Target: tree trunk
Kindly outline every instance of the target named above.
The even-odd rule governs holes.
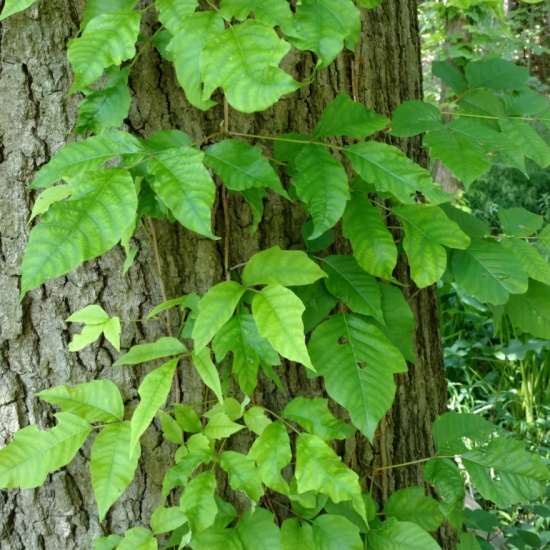
[[[116,354],[107,342],[100,342],[73,354],[67,348],[74,327],[63,322],[73,312],[92,303],[100,303],[108,313],[126,319],[141,319],[159,302],[191,292],[202,293],[223,279],[225,242],[231,266],[245,262],[259,249],[277,245],[284,249],[304,247],[300,231],[305,214],[277,195],[270,194],[260,231],[250,237],[251,215],[246,203],[229,194],[225,221],[221,195],[214,218],[219,242],[212,241],[165,222],[153,222],[147,245],[142,247],[134,266],[122,277],[123,254],[119,248],[30,293],[20,305],[18,301],[19,268],[30,229],[27,223],[34,196],[24,189],[38,171],[72,136],[78,97],[64,97],[72,82],[66,56],[66,41],[77,33],[84,2],[71,0],[41,2],[2,23],[0,59],[0,259],[0,318],[0,446],[9,442],[17,429],[34,422],[44,427],[52,426],[52,408],[34,397],[35,393],[53,385],[80,383],[94,378],[111,378],[118,384],[127,405],[137,404],[137,388],[145,373],[143,367],[112,369]],[[271,135],[292,131],[309,134],[327,103],[338,93],[348,93],[382,114],[389,114],[401,101],[421,97],[421,70],[415,0],[387,0],[377,9],[365,12],[363,40],[358,57],[342,54],[333,66],[319,74],[313,84],[287,97],[267,111],[257,115],[245,115],[229,110],[229,128],[238,132]],[[160,488],[173,448],[151,429],[142,438],[142,457],[136,479],[100,525],[87,464],[90,442],[80,451],[69,466],[51,475],[43,487],[33,490],[0,492],[0,549],[88,549],[92,537],[146,524],[161,499]],[[362,437],[346,441],[345,457],[363,476],[374,468],[410,461],[432,455],[431,423],[444,409],[446,396],[435,289],[416,290],[403,259],[396,269],[416,318],[415,344],[418,360],[406,375],[399,375],[396,404],[383,421],[373,448]],[[204,114],[188,106],[171,67],[149,46],[133,68],[130,82],[134,97],[127,125],[136,136],[148,136],[159,129],[181,129],[198,140],[218,130],[225,114],[221,105]],[[257,392],[255,399],[278,411],[291,395],[320,394],[320,381],[307,381],[302,369],[289,364],[280,371],[286,389],[279,391],[266,380]],[[421,466],[388,470],[374,481],[382,501],[397,488],[423,483]],[[161,324],[123,323],[122,348],[166,334]],[[204,387],[189,364],[179,370],[183,402],[202,402]],[[315,63],[312,55],[293,52],[284,62],[295,77],[309,74]],[[427,162],[418,139],[399,142],[415,161]],[[141,33],[148,36],[157,28],[153,9],[145,13]],[[449,533],[439,536],[445,548],[454,547]],[[269,151],[270,143],[258,143]]]

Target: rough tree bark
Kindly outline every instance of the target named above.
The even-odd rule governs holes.
[[[77,32],[84,1],[50,0],[4,21],[0,29],[0,315],[0,446],[10,441],[14,431],[30,423],[52,426],[51,408],[34,397],[34,393],[54,385],[79,383],[94,378],[108,377],[117,382],[128,405],[137,403],[137,386],[146,372],[130,368],[112,369],[115,352],[105,341],[71,355],[66,348],[75,329],[63,322],[71,313],[91,303],[101,303],[107,312],[125,319],[143,318],[157,302],[191,292],[203,293],[223,277],[223,241],[214,242],[165,223],[154,222],[157,245],[144,246],[126,277],[121,274],[123,255],[119,248],[30,293],[20,305],[18,301],[19,268],[29,230],[27,223],[34,196],[24,189],[39,168],[72,137],[78,98],[65,96],[72,80],[66,57],[66,41]],[[345,53],[310,86],[288,96],[266,112],[254,116],[230,112],[229,129],[245,133],[274,134],[291,131],[310,133],[323,108],[338,93],[347,93],[385,115],[404,100],[421,97],[421,72],[415,0],[385,0],[381,6],[365,13],[362,45],[357,58]],[[72,549],[90,547],[92,537],[146,523],[159,502],[162,479],[173,451],[152,429],[143,438],[142,464],[133,484],[99,525],[87,465],[89,442],[68,467],[50,476],[45,486],[36,490],[0,492],[0,549],[5,550],[34,549]],[[433,454],[430,430],[434,418],[444,410],[446,395],[437,305],[434,288],[418,292],[410,280],[406,263],[401,260],[396,272],[400,280],[410,285],[405,292],[415,314],[417,364],[398,379],[397,402],[380,426],[379,437],[372,448],[363,438],[350,438],[341,450],[347,460],[363,475],[377,466],[406,462]],[[219,129],[224,113],[220,106],[204,114],[189,107],[176,83],[172,69],[149,47],[132,70],[131,85],[134,97],[127,125],[136,136],[148,136],[158,129],[182,129],[197,140]],[[248,207],[233,196],[229,196],[230,266],[246,262],[257,249],[278,245],[284,248],[303,248],[300,230],[304,214],[279,197],[270,194],[261,228],[252,238],[249,233],[252,218]],[[291,394],[320,394],[319,380],[308,381],[296,365],[286,365],[279,373],[284,376],[284,392],[265,381],[255,399],[278,411]],[[421,467],[390,470],[374,482],[383,501],[394,489],[423,482]],[[124,323],[122,347],[163,335],[162,325]],[[180,369],[182,396],[185,402],[202,402],[204,389],[188,364]],[[293,53],[284,62],[295,77],[309,73],[314,61],[310,55]],[[426,162],[417,139],[399,143],[413,159]],[[221,199],[214,217],[218,236],[226,236]],[[150,9],[141,28],[144,35],[151,34],[157,24]],[[438,540],[447,548],[454,547],[450,534],[441,532]]]

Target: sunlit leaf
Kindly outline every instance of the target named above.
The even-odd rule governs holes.
[[[126,531],[123,538],[116,548],[119,550],[157,550],[158,544],[156,539],[151,531],[142,527],[135,527]]]
[[[126,11],[132,9],[138,0],[87,0],[86,5],[80,26],[80,30],[84,29],[90,20],[100,15],[121,11]]]
[[[279,26],[285,33],[293,27],[292,14],[290,6],[286,0],[221,0],[220,7],[220,13],[225,19],[229,20],[233,17],[240,21],[245,20],[252,11],[256,20],[263,21],[273,26]]]
[[[256,467],[253,459],[242,454],[232,451],[226,451],[221,454],[219,465],[228,473],[230,486],[234,490],[241,490],[253,501],[257,503],[264,494],[264,490],[262,484],[262,478],[259,471]]]
[[[190,15],[194,13],[198,5],[198,0],[156,0],[155,4],[159,12],[159,20],[172,34],[176,33],[182,20],[184,20]]]
[[[243,429],[244,426],[231,421],[227,414],[220,412],[222,413],[217,413],[211,416],[207,425],[203,430],[204,435],[212,439],[219,439],[226,438]]]
[[[219,401],[223,403],[223,395],[219,375],[215,365],[211,360],[209,348],[203,348],[198,352],[193,352],[192,355],[193,363],[202,380],[205,384],[208,387],[213,391]]]
[[[153,513],[150,520],[151,528],[155,534],[159,534],[169,532],[176,529],[187,522],[187,519],[185,515],[179,508],[175,507],[166,508],[160,505]]]
[[[266,411],[263,407],[257,406],[253,406],[246,411],[243,416],[245,423],[249,430],[261,436],[266,427],[272,422],[266,415]]]
[[[44,190],[37,198],[33,207],[29,221],[32,221],[36,216],[47,212],[52,205],[72,195],[73,189],[67,183],[62,185],[58,185]]]
[[[120,357],[112,366],[129,365],[133,365],[172,355],[184,354],[188,351],[184,344],[175,338],[171,337],[162,337],[154,342],[145,344],[140,344],[132,346],[128,352]]]

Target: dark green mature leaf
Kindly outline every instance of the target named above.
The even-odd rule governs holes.
[[[511,295],[505,309],[513,325],[539,338],[550,339],[550,286],[534,280],[530,280],[528,290],[525,294],[515,295]]]
[[[155,155],[166,150],[179,148],[192,145],[193,141],[188,134],[179,130],[161,130],[156,132],[148,138],[139,140],[146,151]]]
[[[408,550],[440,550],[440,546],[436,542],[429,534],[417,525],[413,523],[397,521],[395,518],[389,518],[377,529],[372,530],[367,534],[368,550],[402,550],[406,548]]]
[[[461,533],[460,535],[459,542],[457,546],[457,550],[483,550],[479,543],[478,539],[474,533]]]
[[[141,527],[135,527],[126,531],[123,538],[117,546],[117,550],[157,550],[158,546],[157,541],[152,532],[148,529]]]
[[[177,32],[181,22],[194,13],[198,5],[198,0],[156,0],[155,4],[159,11],[159,20],[163,25],[167,29],[173,34]]]
[[[360,13],[351,0],[302,0],[297,6],[293,33],[287,38],[298,50],[308,50],[316,53],[319,57],[317,64],[318,70],[327,67],[336,57],[345,45],[349,49],[353,50],[359,38],[360,28]]]
[[[531,236],[537,231],[542,228],[544,219],[543,217],[528,211],[521,207],[513,207],[515,208],[502,209],[498,210],[497,214],[505,233],[518,237],[527,237]]]
[[[305,203],[313,221],[314,229],[307,239],[315,239],[334,226],[343,214],[346,204],[350,197],[349,190],[348,178],[344,168],[327,150],[315,144],[306,144],[295,160],[295,172],[292,178],[292,182],[296,188],[298,197]]]
[[[347,519],[341,515],[323,514],[314,519],[312,526],[313,532],[313,541],[315,550],[364,550],[364,545],[361,538],[359,528]]]
[[[331,318],[323,323],[314,331],[309,343],[309,349],[313,364],[318,373],[323,376],[328,394],[337,402],[348,410],[353,424],[372,441],[377,424],[391,406],[395,393],[394,373],[407,372],[406,364],[400,352],[378,328],[359,318],[346,314],[341,314]]]
[[[440,79],[447,84],[454,90],[456,94],[460,95],[468,88],[468,82],[462,73],[448,61],[434,61],[432,64],[432,74]]]
[[[81,32],[85,28],[90,20],[100,15],[122,11],[127,11],[132,9],[138,0],[88,0],[83,15],[80,26]]]
[[[323,137],[340,136],[349,136],[359,139],[363,139],[378,131],[382,130],[389,124],[390,120],[386,117],[382,116],[367,108],[361,103],[354,101],[346,94],[340,94],[331,102],[327,106],[324,110],[319,121],[314,129],[313,138],[316,139]]]
[[[262,478],[259,471],[256,467],[253,459],[242,454],[232,451],[226,451],[221,454],[219,461],[220,466],[228,473],[230,486],[234,490],[241,490],[253,501],[258,503],[260,498],[264,495],[264,490],[262,486]]]
[[[537,236],[537,237],[548,250],[550,250],[550,225],[547,225]]]
[[[148,167],[149,173],[155,176],[152,187],[162,200],[171,210],[178,221],[189,229],[207,237],[215,239],[211,229],[211,212],[215,197],[215,185],[209,173],[203,165],[204,153],[193,148],[184,146],[159,153],[149,161]]]
[[[489,422],[479,415],[468,413],[459,413],[452,411],[439,416],[435,421],[433,425],[433,433],[436,450],[440,454],[460,454],[466,450],[466,448],[461,438],[467,438],[475,441],[486,442],[489,438],[492,432],[496,429],[494,425]]]
[[[424,495],[424,490],[420,487],[410,487],[398,490],[391,494],[382,512],[386,516],[395,517],[398,521],[410,522],[414,523],[426,531],[435,531],[439,527],[443,520],[443,514],[440,512],[438,502],[431,498]]]
[[[263,188],[251,188],[241,192],[241,194],[249,206],[252,212],[253,220],[250,229],[250,235],[254,235],[257,229],[259,224],[262,220],[264,208],[262,200],[268,196]]]
[[[55,203],[42,218],[40,222],[31,232],[21,269],[22,274],[21,295],[50,279],[66,274],[85,261],[96,257],[106,252],[120,240],[124,230],[134,219],[137,203],[134,184],[129,171],[113,168],[94,172],[87,172],[71,182],[74,193],[67,201]]]
[[[285,0],[221,0],[220,7],[220,13],[225,19],[230,21],[233,16],[240,21],[244,21],[252,11],[256,20],[263,21],[272,26],[279,26],[284,33],[292,30],[293,22],[293,15],[291,11],[289,3]]]
[[[410,100],[401,104],[397,109],[393,111],[391,125],[392,129],[391,134],[400,137],[407,137],[416,135],[431,130],[438,130],[443,127],[442,116],[440,111],[435,105],[419,100]]]
[[[0,15],[0,21],[18,12],[20,12],[26,9],[33,4],[37,0],[6,0],[4,6]]]
[[[550,286],[550,264],[542,257],[537,248],[520,239],[511,238],[501,240],[501,246],[513,253],[522,267],[529,276],[529,277]]]
[[[473,89],[464,94],[459,104],[459,115],[467,118],[472,117],[478,122],[484,125],[488,128],[498,132],[500,128],[496,118],[505,116],[504,104],[502,100],[486,89]]]
[[[483,238],[490,234],[490,228],[488,224],[462,209],[449,204],[443,204],[439,206],[444,212],[446,216],[457,224],[463,232],[471,238]]]
[[[503,95],[505,106],[507,116],[517,116],[536,115],[548,109],[548,98],[544,95],[529,89],[524,89],[517,91],[513,91]]]
[[[107,67],[114,65],[118,66],[124,61],[133,57],[135,53],[135,44],[138,38],[141,15],[139,11],[128,9],[111,13],[101,14],[90,21],[81,36],[71,41],[67,51],[67,55],[74,72],[74,80],[69,93],[77,92],[89,86],[99,79]]]
[[[284,521],[281,527],[281,550],[295,550],[298,548],[301,550],[318,550],[314,545],[312,528],[308,522],[304,521],[300,524],[298,518],[291,518]]]
[[[216,481],[214,473],[211,470],[198,475],[189,481],[180,499],[180,507],[187,517],[193,533],[198,533],[210,527],[214,522],[217,511],[217,506],[214,497],[214,493],[216,489]]]
[[[93,427],[89,423],[75,415],[70,413],[61,412],[54,415],[59,423],[49,431],[39,431],[36,425],[30,425],[16,432],[13,441],[0,450],[0,487],[9,489],[18,487],[22,489],[35,488],[43,484],[48,474],[60,468],[70,462],[84,442]]]
[[[295,287],[292,288],[293,292],[301,299],[305,306],[305,310],[302,317],[304,324],[304,332],[308,332],[327,317],[337,304],[338,302],[334,296],[328,292],[325,285],[321,279],[311,285]]]
[[[501,129],[516,145],[517,149],[544,169],[550,165],[550,147],[542,137],[537,133],[535,129],[526,122],[518,119],[500,118],[499,123]]]
[[[140,344],[132,346],[128,352],[120,357],[112,366],[129,365],[133,365],[169,356],[182,354],[188,351],[184,344],[175,338],[171,337],[162,337],[154,342],[145,344]]]
[[[293,80],[291,76],[277,67],[291,46],[279,38],[273,28],[267,24],[257,20],[248,20],[242,24],[231,26],[220,35],[208,40],[201,54],[201,72],[204,83],[203,99],[208,99],[216,88],[222,87],[230,105],[241,112],[249,113],[266,109],[273,104],[282,96],[299,88],[300,84]]]
[[[465,68],[465,76],[471,88],[487,88],[497,90],[520,90],[526,87],[529,74],[527,68],[519,66],[509,61],[501,59],[494,59],[490,60],[474,61],[467,64]]]

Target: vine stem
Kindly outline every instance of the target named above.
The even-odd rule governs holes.
[[[221,194],[224,218],[224,274],[226,281],[230,281],[229,257],[230,237],[230,222],[228,204],[228,191],[222,183]],[[229,133],[229,105],[226,97],[224,96],[224,132],[227,136]]]

